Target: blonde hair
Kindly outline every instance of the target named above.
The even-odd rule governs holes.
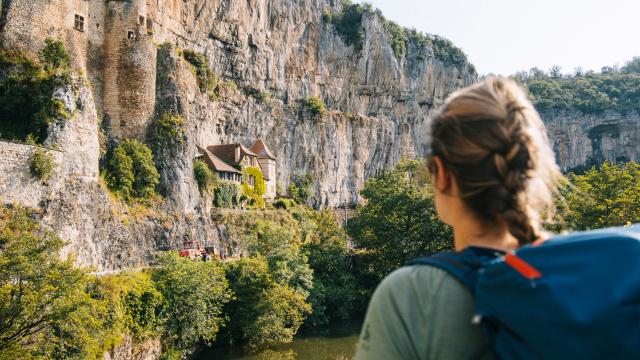
[[[434,118],[430,131],[431,152],[428,160],[433,171],[433,156],[440,156],[445,167],[453,173],[464,202],[479,218],[493,223],[503,221],[521,245],[530,243],[541,237],[542,227],[541,214],[552,211],[553,196],[561,175],[550,147],[543,122],[524,92],[514,81],[504,78],[490,78],[482,82],[454,93],[450,96]]]

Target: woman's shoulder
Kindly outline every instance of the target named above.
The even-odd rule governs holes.
[[[473,349],[481,339],[481,335],[471,325],[474,308],[473,298],[463,285],[445,271],[431,266],[415,265],[397,269],[386,277],[376,289],[369,306],[358,351],[358,359],[364,358],[371,359],[386,358],[390,359],[403,358],[457,358],[468,353],[460,349]]]
[[[391,294],[402,294],[408,291],[424,293],[426,295],[435,295],[442,296],[444,292],[459,295],[468,300],[473,301],[471,295],[465,287],[460,282],[447,272],[437,267],[426,265],[412,265],[400,268],[394,271],[385,278],[379,286],[377,291],[387,291]]]

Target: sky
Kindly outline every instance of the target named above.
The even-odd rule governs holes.
[[[634,56],[640,56],[640,0],[437,0],[369,0],[376,7],[381,9],[386,18],[406,27],[414,27],[421,31],[446,37],[465,52],[480,74],[495,74],[508,75],[535,67],[546,70],[558,64],[564,73],[572,73],[576,67],[598,71],[604,66],[623,65]]]

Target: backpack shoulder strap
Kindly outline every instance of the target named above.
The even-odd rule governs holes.
[[[461,252],[448,251],[435,254],[431,256],[418,258],[411,261],[406,265],[424,265],[436,267],[445,271],[461,283],[474,295],[478,276],[478,271],[485,266],[488,262],[505,254],[497,250],[475,247],[469,247]]]
[[[473,294],[475,294],[475,288],[477,277],[473,275],[474,271],[474,267],[465,260],[463,254],[452,251],[438,253],[432,256],[416,258],[408,263],[407,266],[418,265],[423,265],[435,267],[445,271],[461,283]]]

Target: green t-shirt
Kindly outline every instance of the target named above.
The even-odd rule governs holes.
[[[474,314],[474,305],[472,296],[459,282],[441,269],[428,266],[414,266],[398,269],[384,279],[375,292],[369,305],[361,333],[355,358],[357,360],[383,359],[387,360],[398,359],[468,359],[482,349],[485,343],[481,329],[471,324],[471,320]]]

